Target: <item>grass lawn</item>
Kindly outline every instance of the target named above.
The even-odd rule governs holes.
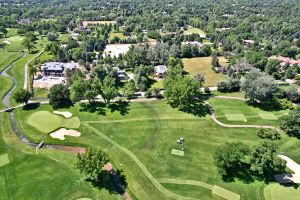
[[[79,128],[80,124],[80,121],[78,117],[73,117],[69,119],[66,119],[58,115],[51,113],[48,111],[39,111],[32,114],[28,117],[27,122],[30,125],[43,133],[49,133],[54,131],[61,127],[66,128]]]
[[[226,76],[220,73],[217,73],[212,70],[211,63],[212,57],[200,57],[196,58],[189,58],[191,59],[185,58],[182,60],[184,65],[184,70],[189,73],[189,75],[193,76],[199,73],[204,74],[205,76],[205,81],[204,85],[207,86],[216,86],[218,82],[224,79],[225,77]]]
[[[112,200],[123,199],[120,195],[111,194],[105,189],[100,190],[96,189],[82,179],[78,171],[74,168],[73,164],[76,159],[76,155],[54,150],[39,150],[38,156],[35,153],[35,149],[27,146],[20,142],[13,132],[12,132],[8,113],[0,113],[0,156],[7,155],[9,159],[9,163],[0,167],[0,199],[43,199],[47,200],[60,199],[69,199],[86,198],[107,200],[114,199]],[[5,87],[0,87],[0,94],[6,93],[8,89]],[[8,158],[5,156],[0,159],[2,163]],[[0,79],[2,82],[2,76]]]
[[[0,51],[0,71],[2,71],[4,69],[14,61],[21,57],[22,55],[21,53],[15,52]]]
[[[227,96],[234,97],[245,98],[245,94],[242,92],[235,92],[225,93],[217,91],[213,91],[210,93],[216,96]]]
[[[47,94],[48,95],[50,91],[48,89],[44,88],[34,88],[34,97],[37,98],[47,98]]]
[[[122,40],[128,38],[128,36],[126,36],[122,33],[117,33],[113,32],[111,33],[110,33],[109,37],[109,41],[111,41],[114,37],[118,37]]]
[[[155,88],[164,89],[163,82],[163,80],[157,80],[154,82],[155,83],[151,85],[151,88]]]
[[[42,53],[39,57],[39,63],[42,64],[46,62],[54,61],[55,60],[55,56],[50,52],[46,51]]]
[[[206,33],[202,30],[198,28],[191,27],[187,29],[184,33],[185,34],[191,34],[195,33],[196,34],[200,34],[201,37],[204,38],[206,37]]]
[[[13,82],[9,79],[6,77],[0,76],[0,84],[1,88],[0,93],[0,98],[1,102],[2,100],[6,94],[13,86]],[[4,104],[3,106],[0,102],[0,107],[1,109],[4,108]]]
[[[69,37],[70,37],[70,34],[66,33],[64,34],[60,34],[58,38],[59,41],[62,42],[67,42]]]
[[[267,186],[264,192],[265,194],[265,200],[280,200],[285,199],[294,200],[298,200],[300,195],[300,191],[299,188],[297,189],[291,186],[290,187],[286,187],[282,185],[275,183],[274,183]]]
[[[208,101],[212,106],[216,115],[217,119],[226,124],[241,124],[260,125],[264,125],[279,126],[280,124],[280,117],[283,116],[288,113],[288,110],[272,111],[268,111],[258,108],[260,107],[255,107],[248,105],[245,101],[230,99],[222,99],[212,98]],[[246,116],[244,117],[248,120],[246,122],[241,120],[242,121],[236,121],[229,119],[228,118],[228,114],[236,114]],[[274,119],[276,116],[277,120]],[[273,116],[271,120],[271,115]]]
[[[22,43],[24,38],[23,36],[16,35],[6,38],[2,38],[0,41],[6,41],[10,42],[10,44],[6,44],[5,47],[6,50],[12,52],[18,52],[23,50],[24,49],[24,45]]]

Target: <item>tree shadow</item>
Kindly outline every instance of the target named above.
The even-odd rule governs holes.
[[[277,104],[273,102],[263,103],[253,102],[247,101],[247,103],[246,101],[247,105],[257,108],[258,108],[265,111],[277,111],[281,110]]]
[[[124,101],[120,100],[115,102],[114,102],[109,105],[108,107],[111,111],[112,113],[118,111],[116,112],[120,112],[121,116],[122,115],[128,114],[128,112],[130,109],[128,108],[130,104],[129,103],[128,101]]]
[[[40,103],[36,102],[38,103],[29,103],[24,106],[23,105],[23,110],[30,111],[30,110],[34,110],[40,107]]]
[[[119,194],[123,195],[127,186],[128,185],[126,176],[123,174],[123,170],[119,170],[115,171],[114,170],[110,171],[103,170],[98,176],[96,180],[92,179],[85,179],[89,182],[95,187],[101,189],[105,189],[111,194]]]
[[[195,99],[195,100],[190,101],[190,103],[189,103],[183,107],[179,109],[179,110],[198,117],[203,117],[209,114],[209,106],[202,101],[200,100]]]
[[[246,184],[249,184],[254,182],[255,180],[252,173],[249,171],[247,166],[246,165],[242,165],[244,166],[234,168],[234,169],[228,172],[226,176],[223,175],[222,178],[223,181],[226,182],[233,182],[237,179],[242,182]]]
[[[100,116],[101,115],[105,116],[106,114],[105,107],[106,107],[105,103],[101,102],[92,102],[90,103],[82,103],[78,104],[80,105],[80,111],[83,112],[88,112],[93,113],[97,112]]]

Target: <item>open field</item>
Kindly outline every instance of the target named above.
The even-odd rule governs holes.
[[[192,33],[198,34],[203,38],[207,37],[206,36],[206,33],[202,30],[198,28],[190,27],[183,33],[186,34],[194,34]]]
[[[116,105],[112,108],[99,107],[92,113],[86,111],[87,107],[81,107],[77,104],[68,110],[76,116],[78,116],[83,124],[78,130],[82,135],[77,138],[67,137],[63,144],[80,144],[86,146],[98,146],[108,151],[114,165],[124,170],[129,182],[129,189],[138,197],[149,197],[159,199],[169,199],[152,184],[162,179],[169,178],[184,180],[192,180],[202,182],[211,185],[216,185],[240,195],[242,199],[261,199],[263,195],[263,190],[266,185],[261,182],[255,182],[247,184],[237,180],[235,182],[227,183],[223,182],[218,173],[213,160],[213,155],[216,148],[220,145],[226,142],[241,141],[251,145],[257,144],[261,140],[256,134],[257,129],[233,129],[220,127],[210,120],[209,116],[198,117],[178,111],[169,107],[164,100],[150,103],[132,103],[128,105]],[[185,185],[181,186],[163,182],[161,186],[171,192],[176,194],[195,198],[195,195],[202,195],[210,199],[220,199],[204,188],[197,186],[200,190],[195,190],[189,193],[185,192],[183,188],[195,188],[196,186]],[[18,109],[16,112],[19,120],[18,126],[26,130],[26,135],[30,138],[41,138],[34,128],[29,127],[24,120],[33,113],[42,110],[53,110],[47,105],[42,105],[34,110],[24,110]],[[281,147],[280,151],[286,154],[291,154],[293,159],[300,159],[300,153],[296,151],[296,147],[300,142],[295,139],[284,136],[280,142]],[[176,140],[180,137],[184,137],[186,141],[185,146],[184,156],[176,156],[171,154],[171,150],[178,147]],[[230,103],[224,102],[219,102],[218,105],[226,104],[230,110],[236,112],[233,108],[242,106],[235,102],[230,105],[231,100],[226,100]],[[56,141],[47,136],[44,141],[48,142],[62,144],[62,141]],[[242,113],[243,108],[246,113],[258,108],[249,107],[248,109],[242,107],[238,112]],[[261,119],[257,113],[257,120],[251,122],[260,124],[259,120],[266,121]],[[216,107],[216,113],[222,112],[222,108]],[[147,170],[151,176],[145,176],[145,170]],[[212,99],[209,101],[215,101],[223,99]],[[248,120],[249,113],[244,114]]]
[[[184,70],[189,73],[189,75],[193,76],[199,73],[204,74],[205,76],[205,81],[204,85],[207,86],[216,86],[218,82],[224,79],[225,77],[226,76],[220,73],[217,73],[212,70],[211,63],[212,57],[199,57],[197,58],[191,58],[189,59],[185,58],[182,60],[184,65]],[[222,65],[221,59],[220,60],[220,64]],[[223,62],[224,60],[224,58],[222,58]]]
[[[87,26],[99,25],[110,24],[114,24],[117,22],[115,21],[90,21],[85,20],[81,22],[83,23],[82,24],[84,28],[89,27]]]
[[[118,37],[122,40],[128,38],[128,36],[126,36],[122,33],[118,33],[112,32],[111,34],[110,32],[109,38],[110,42],[114,37]]]

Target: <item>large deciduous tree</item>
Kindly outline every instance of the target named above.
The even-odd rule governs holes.
[[[49,100],[49,104],[53,106],[55,108],[69,105],[71,103],[70,96],[70,92],[67,86],[66,86],[62,84],[57,84],[53,86],[52,86],[48,95]]]
[[[282,122],[281,127],[288,135],[298,137],[299,139],[300,135],[300,109],[298,106],[298,108],[294,110],[289,112],[289,114],[283,117],[282,118]]]
[[[14,100],[18,103],[23,103],[27,104],[32,95],[28,90],[22,89],[20,89],[16,91],[13,95]]]
[[[118,91],[116,87],[114,78],[110,77],[111,76],[106,76],[103,80],[101,87],[101,95],[103,99],[106,104],[109,104],[111,100],[115,98],[118,94]]]
[[[244,79],[241,84],[241,90],[245,92],[246,99],[247,98],[248,98],[250,102],[257,102],[264,103],[268,101],[273,98],[273,94],[274,94],[277,88],[277,85],[273,77],[264,75],[259,69],[253,69],[247,74],[246,74]]]

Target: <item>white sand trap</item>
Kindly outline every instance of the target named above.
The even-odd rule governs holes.
[[[78,137],[82,134],[81,133],[75,130],[69,129],[71,130],[64,129],[66,128],[62,128],[56,131],[51,133],[50,135],[53,139],[54,138],[61,140],[65,140],[65,136],[67,135],[68,136]]]
[[[295,173],[291,174],[285,174],[287,173],[275,175],[275,179],[280,183],[292,183],[290,182],[296,183],[300,183],[300,165],[288,157],[283,155],[278,155],[278,157],[279,157],[287,162],[286,164],[286,168],[287,167]]]
[[[71,118],[72,117],[72,113],[71,113],[67,111],[53,111],[54,114],[61,115],[66,118]]]
[[[10,44],[12,43],[6,40],[2,42],[6,44]]]

